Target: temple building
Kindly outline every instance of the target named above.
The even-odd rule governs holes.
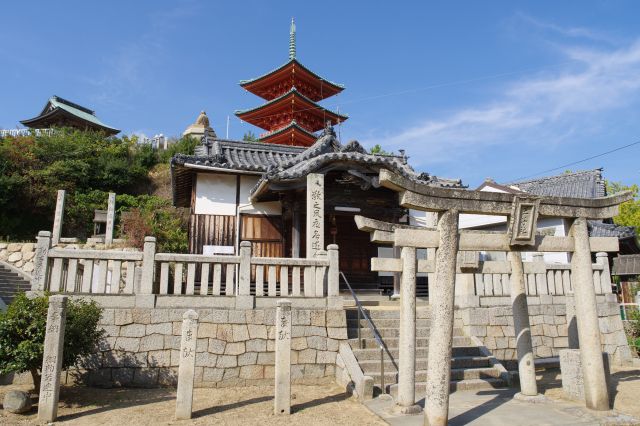
[[[258,139],[263,142],[276,144],[308,147],[316,141],[317,137],[314,133],[324,128],[327,122],[336,125],[345,121],[348,117],[320,106],[317,102],[337,94],[343,90],[344,86],[324,79],[307,68],[296,59],[295,32],[295,24],[292,19],[290,34],[289,61],[275,70],[254,79],[241,81],[240,85],[248,91],[266,100],[265,104],[254,108],[236,111],[236,115],[242,120],[266,130]]]
[[[29,128],[36,129],[45,129],[57,127],[70,127],[85,130],[101,131],[105,133],[109,136],[114,135],[121,131],[105,124],[97,118],[94,111],[82,106],[57,96],[52,96],[48,101],[38,116],[30,119],[22,120],[20,123]]]

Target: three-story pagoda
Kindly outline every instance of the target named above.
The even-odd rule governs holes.
[[[241,81],[240,85],[252,93],[266,100],[265,104],[251,109],[236,111],[236,115],[242,120],[266,130],[266,133],[260,135],[260,140],[269,143],[307,147],[313,144],[318,139],[314,133],[324,128],[329,121],[333,126],[345,121],[348,117],[320,106],[318,102],[341,92],[345,86],[324,79],[301,64],[296,58],[295,33],[295,24],[292,18],[290,34],[289,61],[275,70],[255,79]]]

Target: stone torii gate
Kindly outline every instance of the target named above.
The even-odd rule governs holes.
[[[605,219],[617,215],[619,204],[632,198],[628,192],[597,199],[525,196],[505,193],[473,191],[435,187],[419,183],[384,169],[379,172],[379,185],[398,192],[400,205],[407,208],[438,213],[437,228],[421,228],[382,222],[358,216],[355,220],[360,230],[371,232],[371,241],[391,244],[401,249],[401,259],[372,258],[372,270],[401,273],[398,394],[397,403],[401,412],[415,411],[415,320],[416,272],[434,273],[429,296],[433,314],[429,340],[425,410],[425,424],[432,426],[446,425],[448,420],[449,391],[454,310],[454,285],[457,272],[478,268],[491,272],[511,274],[511,296],[517,347],[521,394],[526,397],[536,397],[537,388],[524,280],[525,269],[519,252],[571,252],[572,278],[587,407],[596,410],[609,410],[609,399],[603,362],[591,257],[591,252],[618,251],[618,239],[588,237],[587,219]],[[509,224],[507,233],[468,231],[458,231],[459,213],[509,216]],[[572,220],[570,236],[565,237],[536,235],[538,216],[562,218]],[[509,253],[509,262],[477,262],[477,251],[503,251]],[[416,248],[436,249],[435,259],[416,260]]]

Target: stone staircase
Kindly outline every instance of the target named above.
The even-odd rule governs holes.
[[[10,269],[0,262],[0,297],[5,305],[9,305],[18,292],[30,291],[31,287],[30,283],[24,277]]]
[[[474,343],[474,339],[464,335],[461,329],[455,328],[454,332],[452,356],[451,391],[459,390],[486,389],[508,387],[504,370],[495,365],[495,360],[479,346]],[[365,308],[387,349],[384,355],[384,383],[387,392],[395,396],[397,384],[399,331],[399,306],[370,306]],[[356,358],[364,374],[373,377],[375,393],[381,392],[381,371],[380,350],[372,332],[364,318],[360,320],[363,349],[359,347],[357,335],[357,309],[351,308],[346,311],[349,342]],[[430,320],[430,310],[428,306],[417,308],[416,335],[416,398],[424,397],[426,384],[428,343]]]

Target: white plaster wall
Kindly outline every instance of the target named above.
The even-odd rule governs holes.
[[[194,214],[225,215],[236,216],[236,175],[222,174],[198,173],[197,177],[195,206],[194,210]]]
[[[242,213],[272,215],[282,215],[282,210],[281,203],[277,201],[272,202],[250,203],[249,200],[249,196],[251,189],[253,189],[259,180],[259,176],[243,175],[240,178],[240,186],[239,209]]]

